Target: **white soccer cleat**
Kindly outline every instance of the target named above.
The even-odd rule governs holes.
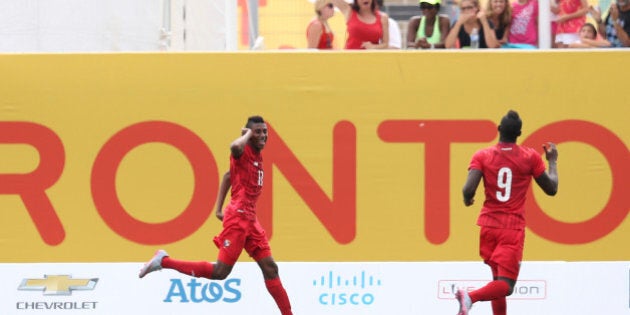
[[[163,258],[169,256],[166,251],[165,251],[161,249],[157,251],[156,252],[152,258],[143,266],[139,273],[139,278],[142,278],[149,273],[155,271],[163,269],[161,263]]]
[[[467,291],[460,289],[455,293],[455,296],[458,301],[460,305],[460,307],[459,311],[456,315],[468,315],[470,310],[472,306],[472,302],[470,297],[469,296]]]

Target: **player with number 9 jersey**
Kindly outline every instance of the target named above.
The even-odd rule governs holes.
[[[516,111],[510,110],[502,119],[498,127],[499,141],[496,145],[477,151],[473,156],[468,168],[468,175],[462,191],[465,206],[473,205],[477,187],[483,178],[484,184],[485,200],[476,223],[481,227],[479,241],[479,255],[491,269],[493,280],[482,287],[472,291],[459,290],[454,294],[460,305],[458,315],[466,315],[475,302],[491,300],[493,315],[507,315],[506,297],[512,294],[518,277],[524,248],[526,219],[524,207],[528,189],[533,178],[541,189],[548,195],[552,196],[556,194],[558,189],[557,158],[558,154],[555,144],[551,142],[543,145],[550,169],[545,171],[545,165],[540,154],[533,149],[517,145],[517,138],[521,135],[522,121]]]
[[[484,226],[509,229],[525,229],[524,207],[527,191],[533,178],[539,177],[545,170],[545,165],[540,154],[531,148],[520,146],[514,143],[500,142],[494,146],[480,150],[474,154],[469,166],[469,170],[477,170],[482,171],[485,191],[485,200],[477,222],[478,226]]]

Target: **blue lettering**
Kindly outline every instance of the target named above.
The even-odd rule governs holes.
[[[351,304],[352,305],[370,305],[374,303],[375,298],[373,294],[369,293],[323,293],[319,295],[319,303],[323,305],[339,305],[339,306]]]
[[[223,289],[222,287],[219,283],[213,282],[208,283],[210,284],[204,285],[203,293],[203,297],[206,302],[214,303],[215,302],[219,301],[223,294]],[[206,293],[210,293],[210,297],[206,294]]]
[[[325,296],[326,298],[328,294],[324,293],[319,296],[319,300],[320,304],[324,305],[328,305],[328,304],[325,300]]]
[[[190,282],[186,285],[190,288],[190,297],[191,301],[195,303],[199,303],[203,301],[203,298],[198,298],[197,295],[197,288],[201,286],[201,283],[198,283],[195,278],[191,278]]]
[[[205,302],[214,303],[222,300],[227,303],[233,303],[237,302],[241,299],[242,295],[238,288],[241,283],[241,279],[229,279],[224,282],[213,282],[213,281],[206,283],[200,282],[195,278],[191,278],[189,282],[185,285],[188,287],[188,293],[181,279],[170,279],[171,283],[166,298],[162,301],[170,303],[179,299],[179,303],[190,303],[188,302],[199,303]]]
[[[358,295],[359,294],[355,293],[351,295],[351,299],[350,300],[353,305],[359,305],[359,302],[356,301],[356,297],[358,297]]]
[[[346,294],[344,293],[340,294],[339,293],[339,298],[340,302],[336,305],[345,305],[347,303]]]
[[[184,286],[183,285],[180,279],[171,279],[171,285],[168,292],[167,296],[164,301],[165,302],[172,302],[172,298],[175,297],[179,297],[181,303],[188,303],[189,301],[185,292]]]
[[[234,303],[240,300],[241,298],[241,292],[237,289],[231,286],[233,283],[237,287],[241,285],[241,280],[239,279],[230,279],[225,281],[224,286],[226,293],[228,292],[233,294],[232,298],[225,296],[223,300],[224,301],[228,303]]]

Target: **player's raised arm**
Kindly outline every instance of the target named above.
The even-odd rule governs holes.
[[[346,21],[349,19],[351,10],[352,10],[351,6],[344,0],[331,0],[331,1],[335,7],[337,7],[342,14],[343,14]]]
[[[252,135],[252,130],[249,128],[242,128],[242,135],[238,138],[233,141],[230,146],[231,152],[234,157],[237,158],[241,156],[245,147]]]
[[[550,142],[542,146],[544,147],[545,153],[546,158],[548,162],[548,170],[535,179],[536,182],[547,195],[553,196],[557,193],[558,187],[558,181],[557,164],[558,152],[555,144]]]

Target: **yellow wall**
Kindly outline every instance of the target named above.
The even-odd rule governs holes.
[[[177,257],[214,260],[216,249],[210,240],[221,228],[212,211],[219,177],[228,167],[228,147],[249,115],[262,114],[273,130],[266,154],[265,190],[273,204],[273,219],[265,211],[263,220],[272,237],[274,256],[281,261],[478,260],[476,216],[483,198],[479,190],[475,207],[462,206],[461,190],[470,156],[478,149],[496,142],[494,124],[509,109],[517,109],[524,119],[523,138],[537,148],[542,139],[559,142],[560,193],[552,199],[535,190],[535,202],[552,219],[550,224],[539,217],[528,231],[525,260],[630,260],[626,242],[630,237],[628,183],[630,169],[627,78],[618,66],[627,60],[627,51],[579,52],[448,52],[420,53],[403,51],[370,53],[261,53],[0,55],[0,143],[0,241],[3,245],[2,262],[31,261],[143,261],[159,246]],[[19,193],[27,192],[33,213],[47,234],[40,235]],[[115,217],[111,195],[117,196],[128,215]],[[452,126],[455,135],[432,134],[436,127]],[[46,217],[46,199],[54,209],[61,225],[55,225],[54,215]],[[346,179],[332,202],[333,181]],[[444,136],[456,140],[448,146],[439,146]],[[352,200],[356,200],[356,221],[352,216]],[[429,139],[431,145],[416,142],[418,137]],[[356,186],[356,199],[347,196]],[[442,212],[450,214],[450,219],[443,221]],[[429,223],[424,214],[433,213]]]

